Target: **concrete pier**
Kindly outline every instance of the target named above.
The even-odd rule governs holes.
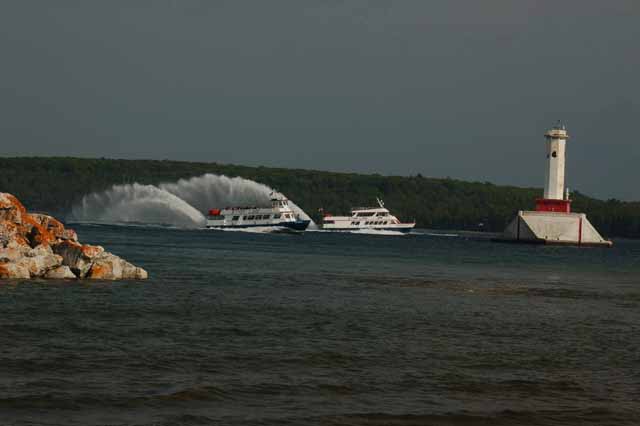
[[[501,237],[497,241],[511,242],[566,245],[612,247],[612,242],[604,239],[592,225],[584,213],[563,213],[540,211],[519,211],[516,217],[509,223]]]

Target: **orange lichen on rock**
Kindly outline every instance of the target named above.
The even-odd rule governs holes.
[[[49,232],[57,238],[62,238],[64,233],[65,229],[64,225],[56,219],[50,216],[43,214],[32,214],[34,213],[28,215],[43,227]]]
[[[84,245],[82,245],[81,249],[83,255],[89,258],[93,258],[104,252],[104,248],[100,246]]]
[[[16,197],[10,194],[6,193],[0,193],[0,220],[5,220],[10,221],[14,223],[21,224],[22,222],[22,217],[27,214],[26,208],[22,204]]]
[[[22,233],[21,225],[15,223],[7,220],[2,220],[0,223],[0,247],[3,245],[3,241],[7,240],[5,245],[12,241],[16,242],[17,244],[25,246],[29,246],[29,243],[25,237]]]
[[[93,264],[87,276],[88,278],[95,279],[110,279],[113,275],[113,270],[112,265],[106,264]]]
[[[49,245],[56,241],[56,237],[50,232],[42,225],[30,215],[26,214],[23,218],[23,226],[25,230],[29,229],[27,233],[27,237],[33,248],[39,245]]]

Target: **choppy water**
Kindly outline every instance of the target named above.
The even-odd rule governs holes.
[[[77,230],[84,241],[104,244],[108,249],[148,269],[152,278],[148,282],[94,283],[46,282],[0,283],[0,425],[470,425],[480,424],[513,425],[636,425],[640,416],[640,242],[619,241],[613,250],[499,244],[448,235],[385,236],[315,233],[280,235],[81,225]]]

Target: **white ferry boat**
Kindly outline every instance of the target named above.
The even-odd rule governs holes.
[[[369,230],[380,230],[397,231],[407,233],[411,231],[415,226],[415,222],[409,223],[402,223],[385,208],[383,201],[377,198],[379,207],[362,207],[352,208],[350,216],[333,216],[330,214],[325,214],[321,225],[323,230],[340,231]]]
[[[288,201],[284,195],[276,192],[272,192],[270,197],[271,207],[228,207],[221,209],[209,209],[206,227],[215,229],[236,228],[269,227],[277,230],[303,231],[308,227],[310,220],[301,219],[291,208]]]

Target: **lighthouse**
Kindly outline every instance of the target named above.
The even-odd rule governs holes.
[[[560,123],[545,133],[545,181],[543,197],[536,199],[536,211],[519,211],[517,215],[507,226],[500,241],[587,246],[612,246],[612,242],[604,239],[588,220],[585,213],[572,213],[568,191],[565,187],[566,146],[569,135],[564,125]]]

